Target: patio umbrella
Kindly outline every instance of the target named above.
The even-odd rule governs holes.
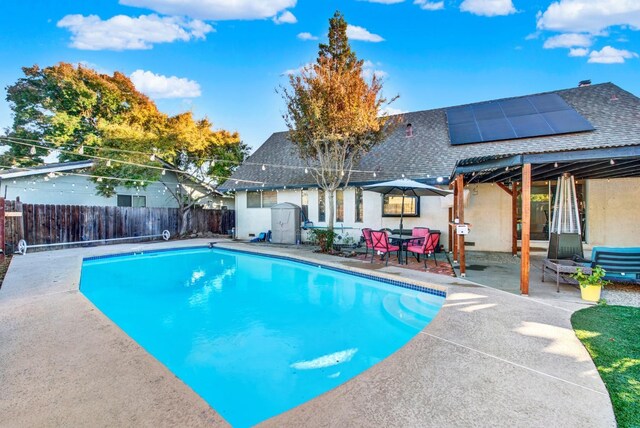
[[[424,196],[446,196],[452,193],[451,191],[442,189],[412,180],[408,179],[400,179],[364,186],[363,189],[364,190],[380,193],[384,195],[401,195],[402,197],[400,225],[400,233],[401,235],[403,230],[404,202],[405,196],[413,196],[417,197]]]

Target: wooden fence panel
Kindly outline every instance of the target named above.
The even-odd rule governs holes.
[[[17,249],[18,240],[24,239],[30,245],[76,242],[155,235],[160,235],[163,230],[168,230],[173,237],[179,233],[182,216],[178,208],[152,208],[112,207],[57,205],[44,205],[24,204],[19,201],[5,201],[5,212],[21,213],[21,216],[6,216],[5,221],[5,243],[7,253],[14,253]],[[227,234],[235,225],[235,212],[231,210],[212,210],[196,208],[191,211],[188,234]]]

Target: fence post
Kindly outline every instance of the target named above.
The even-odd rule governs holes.
[[[0,261],[5,261],[5,199],[0,197]]]

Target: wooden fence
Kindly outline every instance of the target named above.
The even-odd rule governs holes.
[[[143,208],[100,206],[56,205],[43,205],[25,204],[18,201],[4,201],[5,218],[4,224],[5,250],[9,255],[17,250],[18,241],[23,239],[30,245],[77,242],[118,238],[136,237],[162,234],[163,230],[167,230],[175,237],[180,231],[181,214],[178,208]],[[214,210],[194,208],[189,221],[188,233],[209,234],[227,234],[235,225],[235,212],[231,210]]]

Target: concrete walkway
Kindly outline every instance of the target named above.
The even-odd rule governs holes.
[[[569,319],[573,308],[538,299],[527,298],[454,278],[391,267],[374,270],[384,275],[445,286],[449,290],[446,303],[433,322],[399,351],[354,379],[290,411],[264,422],[264,426],[435,426],[513,426],[613,427],[615,421],[607,392],[589,356],[572,331]],[[164,243],[120,245],[34,253],[14,258],[0,293],[0,426],[201,426],[224,425],[222,418],[192,391],[97,310],[78,290],[81,257],[158,248],[203,245],[208,239]],[[261,252],[292,255],[352,269],[371,269],[370,264],[292,249],[232,243],[218,244]]]

